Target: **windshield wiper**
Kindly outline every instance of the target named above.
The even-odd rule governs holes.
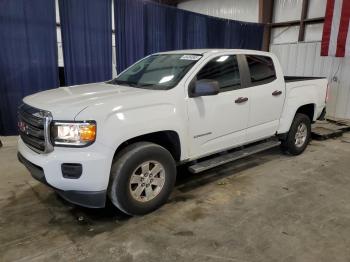
[[[139,84],[138,87],[143,87],[154,86],[157,84]]]
[[[132,82],[127,81],[123,81],[115,79],[110,82],[113,84],[124,85],[133,87],[137,87],[137,84]]]
[[[155,89],[152,87],[157,87],[157,89],[164,90],[168,89],[170,87],[166,86],[159,85],[152,83],[143,83],[145,84],[139,83],[139,84],[132,82],[115,79],[112,80],[105,83],[107,83],[115,85],[121,85],[133,87],[138,88],[151,89]]]

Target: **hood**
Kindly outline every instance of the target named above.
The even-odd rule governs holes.
[[[127,96],[128,97],[137,94],[148,93],[153,91],[138,88],[100,83],[92,83],[94,84],[89,84],[66,87],[62,87],[41,92],[28,96],[23,99],[23,102],[31,106],[41,109],[49,111],[54,115],[54,119],[71,120],[81,111],[89,106],[106,100],[119,98]]]

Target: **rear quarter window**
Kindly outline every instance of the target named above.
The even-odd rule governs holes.
[[[261,85],[269,83],[275,80],[276,78],[276,74],[273,62],[271,58],[266,56],[252,55],[246,55],[246,57],[250,73],[251,86]]]

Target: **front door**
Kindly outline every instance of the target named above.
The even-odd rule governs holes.
[[[213,58],[201,68],[192,82],[198,80],[206,79],[218,81],[220,90],[219,94],[211,96],[206,96],[191,98],[188,101],[189,127],[189,134],[191,143],[190,150],[190,154],[191,158],[203,156],[245,143],[250,101],[249,98],[249,90],[242,85],[241,80],[238,60],[242,59],[242,56],[230,55],[224,55]]]

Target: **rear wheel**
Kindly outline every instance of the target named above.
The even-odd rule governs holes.
[[[108,194],[113,204],[118,208],[124,212],[131,215],[142,215],[153,211],[166,202],[174,186],[176,177],[176,166],[173,158],[169,151],[158,145],[146,142],[138,142],[127,147],[120,152],[112,165]]]
[[[294,119],[289,132],[287,136],[286,140],[282,141],[282,148],[284,149],[288,152],[293,155],[298,155],[302,153],[304,151],[308,144],[310,139],[311,133],[311,122],[310,118],[306,115],[305,114],[297,113]]]

